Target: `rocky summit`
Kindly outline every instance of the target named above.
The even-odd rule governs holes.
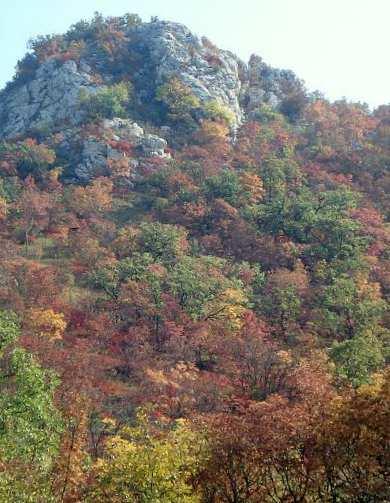
[[[95,24],[80,23],[71,28],[67,34],[39,38],[31,43],[32,51],[19,63],[16,76],[0,94],[0,139],[13,140],[27,136],[45,138],[48,131],[62,132],[63,139],[52,146],[64,161],[65,165],[70,163],[75,167],[68,171],[70,178],[84,182],[106,173],[109,161],[124,155],[94,133],[85,130],[85,124],[90,122],[87,103],[118,99],[114,94],[122,84],[131,95],[124,115],[113,109],[100,110],[101,131],[112,129],[112,134],[120,140],[132,141],[141,157],[170,157],[165,151],[170,127],[178,125],[180,114],[187,116],[187,126],[193,126],[201,120],[219,114],[227,118],[233,134],[246,119],[253,116],[260,105],[266,103],[276,109],[288,109],[290,99],[304,94],[303,85],[292,72],[273,69],[264,63],[260,57],[254,55],[247,65],[231,52],[218,48],[206,38],[199,38],[182,24],[157,20],[142,23],[137,17],[113,18],[108,29],[108,40],[99,40],[99,19],[95,19]],[[173,91],[183,95],[184,101],[181,105],[169,104]],[[153,134],[143,132],[136,122],[144,123],[147,129],[154,128]],[[75,137],[79,144],[76,157],[73,146]],[[172,110],[175,106],[183,110]]]
[[[137,43],[128,45],[129,57],[131,52],[147,54],[141,68],[137,70],[138,76],[153,72],[154,89],[173,76],[179,78],[202,101],[217,99],[233,112],[236,124],[241,121],[244,113],[239,104],[242,84],[239,75],[239,69],[244,67],[237,57],[226,51],[220,50],[202,42],[183,25],[176,23],[160,21],[158,22],[142,23],[133,30],[133,34],[137,39]],[[78,98],[82,89],[95,92],[105,84],[94,82],[93,70],[87,60],[76,61],[71,59],[60,63],[56,58],[48,58],[39,66],[31,80],[2,93],[0,105],[0,114],[2,121],[0,128],[1,137],[10,138],[27,133],[33,127],[59,125],[66,121],[76,125],[82,118],[78,108]],[[147,94],[145,90],[151,83],[146,81],[144,88],[138,90],[138,99],[143,100]],[[217,61],[212,63],[213,58]]]

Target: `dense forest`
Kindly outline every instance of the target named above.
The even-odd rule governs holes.
[[[242,89],[236,109],[220,99],[206,99],[177,71],[159,78],[145,47],[142,29],[164,26],[157,18],[145,24],[135,15],[106,19],[97,14],[92,21],[75,24],[65,35],[50,35],[32,40],[26,57],[18,63],[15,77],[0,94],[0,214],[0,501],[6,503],[97,502],[130,503],[239,503],[390,502],[390,374],[388,370],[390,270],[389,266],[390,104],[371,111],[367,106],[345,101],[330,102],[318,93],[309,93],[296,75],[261,64],[256,90],[262,89],[261,99],[253,101],[253,78],[239,62]],[[12,134],[23,107],[13,117],[6,107],[22,88],[30,90],[45,67],[47,80],[70,63],[88,73],[89,85],[77,91],[76,123],[59,114],[57,122],[39,120]],[[188,53],[201,51],[211,77],[219,78],[229,56],[204,38],[199,46],[190,41]],[[40,111],[49,109],[42,100]]]

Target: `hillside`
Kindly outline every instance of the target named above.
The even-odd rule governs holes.
[[[154,19],[146,23],[135,15],[107,19],[98,14],[90,21],[79,22],[62,35],[41,36],[31,41],[29,53],[17,65],[15,77],[0,93],[0,502],[83,502],[197,503],[389,502],[389,270],[390,104],[371,111],[364,105],[342,101],[331,103],[317,93],[310,93],[294,72],[274,68],[254,54],[247,63],[180,24]]]

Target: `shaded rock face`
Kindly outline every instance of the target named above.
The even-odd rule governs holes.
[[[103,142],[95,138],[92,137],[87,139],[83,142],[80,161],[74,169],[74,173],[79,182],[87,183],[99,176],[105,176],[109,175],[108,159],[113,159],[120,158],[120,153],[116,151]]]
[[[71,124],[78,124],[82,117],[79,108],[79,97],[81,89],[85,89],[93,93],[97,87],[92,82],[91,77],[85,70],[89,68],[80,69],[75,62],[71,60],[61,64],[50,58],[39,67],[33,80],[17,88],[11,90],[0,97],[0,138],[13,138],[24,134],[33,129],[50,128],[63,121],[67,121]]]
[[[246,106],[245,106],[248,117],[251,118],[252,113],[262,104],[266,104],[273,108],[280,108],[284,100],[292,93],[304,92],[303,84],[292,71],[274,68],[268,65],[258,55],[252,55],[248,64],[246,88],[245,90]]]
[[[210,100],[217,100],[232,111],[237,125],[243,121],[243,112],[239,103],[241,89],[240,70],[244,65],[235,55],[230,52],[221,50],[215,47],[205,39],[201,40],[189,31],[184,25],[171,22],[160,21],[142,24],[135,29],[139,44],[138,49],[148,55],[146,65],[153,68],[156,87],[172,77],[178,78],[191,89],[193,93],[203,102]]]

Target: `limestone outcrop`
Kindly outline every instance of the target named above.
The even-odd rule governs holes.
[[[25,135],[30,131],[36,129],[51,128],[64,121],[73,125],[79,123],[82,118],[82,113],[79,106],[79,96],[82,89],[92,92],[96,92],[97,86],[92,81],[88,65],[77,65],[75,61],[70,60],[61,64],[54,59],[47,59],[38,69],[33,79],[19,87],[11,88],[9,92],[5,91],[0,96],[0,138],[13,138],[19,135]]]
[[[115,118],[110,120],[106,119],[102,121],[99,135],[91,135],[81,139],[81,129],[70,129],[65,131],[63,140],[57,150],[65,157],[68,151],[73,153],[69,164],[73,167],[68,175],[71,180],[86,183],[99,176],[110,176],[110,162],[125,158],[134,169],[141,160],[155,157],[167,160],[171,157],[167,149],[167,141],[157,135],[147,133],[136,123],[130,120]],[[125,142],[132,147],[132,156],[115,147],[115,143]]]
[[[236,125],[242,122],[244,113],[240,105],[240,96],[242,84],[240,77],[241,69],[246,65],[236,56],[230,52],[219,49],[205,38],[200,39],[182,24],[164,21],[158,21],[149,23],[144,23],[136,28],[137,39],[142,41],[142,48],[148,56],[146,65],[153,67],[156,87],[172,77],[178,78],[192,90],[193,94],[203,102],[210,100],[216,100],[228,108],[233,113]]]
[[[73,179],[86,182],[94,177],[108,174],[108,162],[124,155],[112,146],[112,141],[126,141],[134,147],[135,157],[150,157],[169,158],[166,140],[158,135],[147,133],[134,121],[135,117],[152,130],[159,125],[162,137],[164,128],[170,130],[169,126],[158,121],[158,88],[173,78],[180,80],[202,104],[215,100],[232,115],[232,132],[247,119],[256,118],[256,112],[263,103],[293,115],[303,95],[302,84],[292,72],[275,69],[265,64],[259,56],[253,56],[247,65],[231,52],[219,49],[208,40],[195,35],[184,25],[167,21],[153,20],[148,23],[140,22],[125,28],[119,59],[111,58],[109,66],[106,59],[99,56],[99,41],[85,42],[88,48],[77,57],[67,54],[66,59],[62,53],[35,60],[36,68],[21,79],[17,79],[0,93],[0,140],[12,140],[29,136],[43,138],[54,148]],[[112,118],[112,114],[102,114],[101,135],[90,134],[87,113],[81,104],[81,96],[96,93],[123,80],[133,90],[124,115],[127,119]],[[64,137],[62,143],[50,140],[52,133],[58,133]],[[115,65],[120,65],[122,74],[116,74]],[[96,116],[92,121],[96,129]],[[195,120],[202,120],[202,113]]]

